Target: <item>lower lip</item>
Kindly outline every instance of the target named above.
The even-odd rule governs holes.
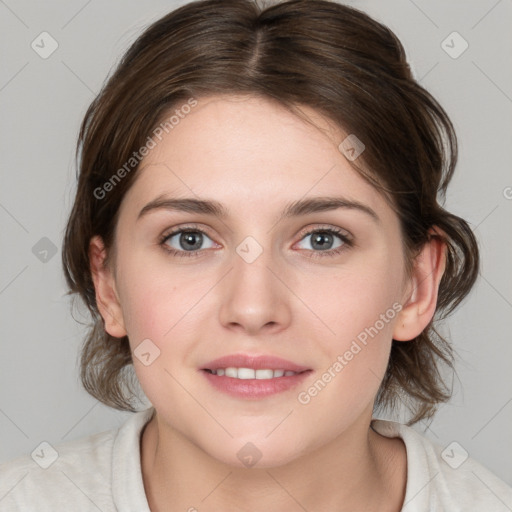
[[[205,370],[201,370],[202,372],[213,387],[233,397],[245,399],[259,399],[293,389],[301,383],[313,370],[309,370],[290,376],[286,376],[269,379],[240,379],[217,375],[210,373]]]

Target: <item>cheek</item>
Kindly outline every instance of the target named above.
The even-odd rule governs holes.
[[[121,299],[123,315],[130,342],[134,344],[143,339],[150,338],[159,346],[180,327],[180,321],[184,320],[204,293],[205,282],[190,272],[177,270],[170,272],[169,267],[159,260],[155,262],[145,261],[137,265],[137,258],[134,258],[123,267],[123,273],[119,275],[119,280],[122,284]]]
[[[318,308],[319,315],[331,331],[331,338],[343,343],[352,340],[368,329],[375,327],[383,337],[389,336],[392,331],[392,326],[397,315],[397,300],[400,296],[400,284],[402,277],[402,268],[389,257],[389,261],[382,260],[362,261],[334,273],[323,279],[320,288],[318,280],[313,288],[314,281],[304,284],[303,293],[307,295],[307,301],[315,306],[311,309]]]
[[[330,333],[318,338],[317,350],[322,351],[324,364],[317,371],[316,379],[307,387],[299,390],[297,398],[300,410],[305,414],[316,417],[324,435],[328,437],[349,427],[350,423],[366,410],[371,410],[387,366],[391,346],[393,326],[401,306],[396,300],[396,287],[391,276],[385,279],[370,275],[367,271],[365,279],[355,272],[342,278],[331,280],[324,290],[320,311],[324,321],[336,335]]]
[[[171,376],[176,375],[178,370],[189,364],[189,331],[191,325],[198,325],[192,320],[197,311],[194,307],[204,294],[205,282],[186,272],[169,272],[169,268],[161,264],[151,264],[137,265],[135,257],[129,265],[125,265],[120,280],[123,284],[121,295],[123,315],[133,357],[133,365],[138,379],[144,392],[153,405],[159,405],[165,409],[164,403],[180,403],[185,416],[189,405],[180,402],[182,392]],[[186,383],[187,390],[192,388],[191,384]]]
[[[391,347],[393,328],[402,306],[398,301],[402,276],[401,262],[399,258],[383,255],[379,258],[372,258],[371,262],[363,259],[356,265],[352,265],[323,281],[321,294],[309,285],[303,288],[304,293],[309,289],[309,295],[304,301],[311,301],[323,322],[330,329],[322,337],[318,337],[318,349],[324,353],[325,368],[320,371],[320,377],[324,376],[332,393],[322,393],[325,400],[341,400],[356,407],[358,400],[371,400],[377,391],[387,366]]]

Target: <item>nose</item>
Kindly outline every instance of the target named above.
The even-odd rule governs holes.
[[[222,283],[219,313],[219,320],[224,327],[233,330],[237,330],[249,335],[276,333],[288,327],[291,320],[290,298],[291,294],[285,283],[284,274],[277,266],[276,261],[272,261],[270,251],[263,251],[255,261],[246,260],[235,252],[233,259],[233,267]]]

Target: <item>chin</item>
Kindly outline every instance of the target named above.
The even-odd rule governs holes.
[[[283,466],[293,461],[301,456],[304,451],[297,448],[298,443],[289,438],[283,443],[284,440],[277,437],[271,441],[260,435],[252,438],[246,436],[232,440],[224,448],[219,450],[219,446],[211,447],[205,451],[217,460],[223,463],[237,468],[258,469],[269,469]]]

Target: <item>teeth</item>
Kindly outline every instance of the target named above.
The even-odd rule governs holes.
[[[211,370],[212,373],[219,376],[223,376],[245,380],[246,379],[256,379],[263,380],[286,376],[291,376],[296,374],[298,372],[286,371],[282,369],[259,369],[255,370],[251,368],[241,368],[229,367],[224,369],[220,368],[216,370]]]
[[[229,367],[225,369],[225,376],[228,377],[237,378],[238,376],[238,371],[237,369],[232,367]]]
[[[244,368],[238,368],[238,374],[237,378],[240,379],[254,379],[255,377],[255,371],[254,369]],[[234,369],[236,373],[237,370],[235,369]]]
[[[272,379],[274,376],[274,371],[270,369],[259,369],[255,371],[255,378],[258,379]]]

